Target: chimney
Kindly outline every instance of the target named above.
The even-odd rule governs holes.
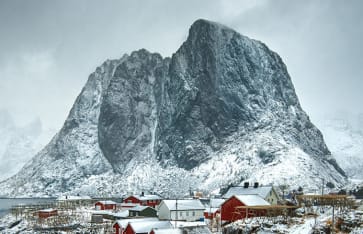
[[[244,188],[248,188],[249,186],[249,182],[245,182],[244,184]]]
[[[258,188],[259,184],[260,183],[256,182],[254,184],[254,188]]]

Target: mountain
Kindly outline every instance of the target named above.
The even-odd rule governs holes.
[[[363,180],[362,167],[363,169],[363,115],[351,116],[347,116],[347,114],[342,115],[340,114],[329,115],[331,116],[335,116],[334,118],[330,117],[325,117],[323,121],[316,122],[324,134],[327,145],[328,145],[337,161],[342,168],[350,178]]]
[[[319,187],[322,178],[339,186],[345,181],[345,175],[331,155],[319,130],[313,125],[300,105],[286,67],[279,56],[262,43],[244,36],[225,26],[205,20],[197,20],[190,28],[188,38],[170,58],[164,58],[160,55],[143,49],[125,55],[120,59],[106,61],[92,73],[73,106],[61,130],[44,149],[37,154],[17,175],[1,183],[5,195],[28,194],[37,195],[66,193],[115,194],[148,190],[171,196],[184,194],[191,188],[210,192],[222,186],[247,180],[278,184],[287,183],[298,186]]]
[[[43,129],[40,119],[36,119],[25,126],[18,127],[7,110],[0,110],[0,140],[1,138],[0,147],[0,180],[3,180],[15,174],[23,167],[26,162],[32,158],[41,148],[45,146],[53,134],[53,130],[47,130]]]

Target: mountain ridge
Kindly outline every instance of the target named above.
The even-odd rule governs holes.
[[[141,49],[119,59],[106,61],[92,73],[73,106],[61,130],[46,147],[15,176],[1,183],[5,194],[46,194],[78,192],[87,193],[132,191],[143,190],[155,190],[164,194],[184,194],[191,186],[207,191],[211,191],[226,184],[251,179],[267,183],[280,183],[287,180],[293,184],[317,186],[321,183],[316,178],[319,174],[336,185],[342,184],[345,179],[344,173],[331,156],[320,131],[312,124],[300,105],[286,67],[281,58],[264,44],[244,36],[227,27],[205,20],[197,20],[190,28],[188,38],[170,59]],[[293,165],[294,170],[289,170],[289,163]],[[107,184],[112,184],[113,188],[108,188]],[[19,188],[13,189],[14,183]]]

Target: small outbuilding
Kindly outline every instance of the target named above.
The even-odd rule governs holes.
[[[117,203],[113,201],[109,200],[105,200],[107,201],[97,201],[95,204],[95,209],[98,210],[116,210],[116,205]]]
[[[134,207],[129,209],[129,216],[132,217],[136,216],[149,217],[157,217],[157,212],[154,208],[147,206],[136,206]]]
[[[55,209],[51,208],[49,209],[39,210],[38,213],[38,217],[43,219],[48,218],[52,216],[56,216],[58,215],[58,211]]]
[[[149,206],[154,208],[158,205],[159,205],[162,199],[160,196],[152,194],[150,195],[142,193],[141,195],[133,195],[128,197],[124,199],[123,204],[127,204],[122,206],[126,206],[128,203],[130,207],[133,204],[145,206]]]

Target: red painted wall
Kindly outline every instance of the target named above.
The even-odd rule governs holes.
[[[246,213],[247,209],[238,209],[237,211],[236,207],[241,206],[245,206],[245,204],[244,204],[235,197],[233,196],[223,203],[221,207],[221,219],[225,221],[234,221],[246,218]],[[266,210],[260,210],[260,211],[253,213],[250,211],[248,211],[248,215],[247,216],[248,218],[258,216],[263,216],[266,214]]]
[[[133,196],[129,196],[131,197],[127,197],[124,201],[124,203],[132,203],[141,205],[145,206],[149,206],[154,208],[162,201],[160,200],[151,200],[141,201],[135,197]]]
[[[120,227],[118,223],[116,223],[113,225],[114,233],[115,234],[122,234],[120,231]]]
[[[204,211],[204,218],[207,219],[212,219],[216,217],[216,213],[217,214],[221,212],[217,211],[213,213],[209,213],[208,211]]]
[[[96,206],[100,206],[101,208],[101,210],[115,210],[116,208],[116,204],[104,204],[100,202],[96,202],[95,204],[95,208]]]
[[[57,210],[56,210],[49,212],[45,212],[39,211],[38,213],[38,217],[41,218],[47,218],[53,216],[57,216],[58,214]]]
[[[130,224],[128,224],[124,232],[122,233],[125,234],[135,234],[135,233],[132,228]]]

